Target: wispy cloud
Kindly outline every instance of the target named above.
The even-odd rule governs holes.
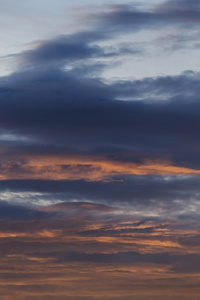
[[[198,283],[194,283],[198,278],[199,269],[198,265],[199,257],[197,245],[180,243],[181,239],[191,235],[190,229],[175,230],[174,226],[181,227],[169,219],[164,220],[154,219],[139,219],[120,214],[114,209],[107,207],[88,204],[75,203],[46,208],[43,217],[29,220],[23,220],[16,222],[14,218],[9,224],[1,221],[1,232],[0,236],[1,252],[1,274],[2,282],[1,291],[3,296],[8,286],[15,288],[16,297],[21,294],[24,298],[29,296],[42,298],[48,295],[54,295],[53,290],[58,291],[59,297],[66,296],[78,299],[79,293],[77,286],[81,289],[81,295],[95,300],[101,287],[107,288],[104,293],[108,299],[113,299],[139,295],[144,298],[155,290],[161,295],[168,288],[171,292],[175,292],[178,283],[184,293],[178,294],[184,296],[185,289],[190,290],[190,294],[197,298],[198,292]],[[145,292],[141,294],[140,285],[145,281]],[[7,277],[8,270],[12,270],[12,276]],[[135,285],[134,290],[131,283],[134,278]],[[56,215],[47,215],[48,210]],[[70,282],[70,289],[66,286],[66,282]],[[195,231],[193,227],[193,240],[195,237]],[[152,287],[152,280],[149,275],[153,276],[153,290]],[[92,288],[95,282],[100,284]],[[192,273],[193,285],[190,278]],[[25,267],[20,268],[19,263]],[[116,282],[120,284],[115,288]],[[9,248],[9,252],[3,252]],[[162,280],[162,288],[159,286]]]

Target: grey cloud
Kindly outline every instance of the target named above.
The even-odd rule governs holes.
[[[118,57],[121,58],[127,55],[138,55],[143,53],[143,50],[138,47],[131,46],[126,44],[119,44],[115,46],[99,46],[98,43],[99,40],[104,40],[108,39],[107,34],[102,35],[94,32],[81,32],[77,34],[65,35],[60,36],[53,39],[39,42],[35,49],[26,51],[16,56],[20,59],[23,67],[27,67],[36,68],[36,66],[43,66],[47,69],[47,66],[53,66],[57,68],[62,68],[65,66],[68,68],[72,68],[75,72],[76,69],[85,68],[86,74],[90,74],[90,69],[86,66],[89,65],[91,69],[93,65],[97,69],[98,64],[101,65],[101,68],[106,68],[103,62],[100,64],[94,61],[97,59],[114,59]]]
[[[200,267],[199,263],[200,255],[198,254],[179,254],[181,255],[170,253],[152,253],[143,254],[136,252],[127,252],[106,254],[100,253],[92,253],[90,254],[78,252],[69,252],[65,254],[64,253],[63,258],[61,253],[55,255],[59,257],[59,261],[63,261],[70,262],[74,261],[79,262],[84,262],[107,263],[112,263],[116,264],[117,263],[121,264],[128,263],[134,264],[147,263],[162,264],[171,266],[173,271],[177,272],[192,273],[197,273],[200,271]]]
[[[38,210],[31,209],[18,205],[14,204],[10,204],[5,201],[0,201],[0,219],[3,220],[27,220],[43,218],[45,214],[45,213],[37,211]]]
[[[52,149],[59,148],[63,151],[68,148],[84,153],[107,156],[107,158],[119,161],[125,159],[131,161],[147,158],[166,157],[181,165],[196,168],[200,167],[199,154],[199,130],[200,126],[199,115],[199,73],[186,72],[179,76],[173,76],[159,77],[155,79],[147,78],[142,80],[118,82],[110,84],[103,83],[99,78],[81,78],[71,73],[51,68],[46,70],[31,70],[14,74],[4,79],[1,85],[3,91],[0,95],[0,126],[3,130],[32,139],[32,146],[28,148],[33,147],[35,153],[40,152],[41,146],[45,144]],[[17,143],[23,147],[25,141]],[[11,146],[6,152],[12,151]],[[22,147],[20,151],[28,150]],[[13,152],[19,151],[19,150],[13,148]],[[15,141],[12,146],[17,146]]]
[[[200,180],[198,176],[191,176],[187,177],[175,176],[167,179],[160,176],[130,176],[124,177],[122,176],[117,178],[113,178],[117,181],[103,183],[101,182],[87,182],[83,180],[71,181],[55,181],[33,180],[12,180],[0,181],[0,191],[37,192],[44,193],[44,202],[48,200],[53,202],[56,200],[68,202],[74,199],[78,201],[90,201],[94,203],[102,203],[110,205],[119,204],[124,206],[133,205],[137,208],[141,206],[144,208],[147,204],[156,208],[158,205],[164,209],[170,209],[176,213],[182,211],[189,205],[195,205],[195,201],[198,202],[200,190],[199,185]],[[198,223],[198,220],[196,220],[192,217],[193,221]],[[173,203],[178,200],[180,202]],[[190,219],[191,215],[187,217]]]
[[[46,67],[49,65],[61,68],[64,66],[73,67],[78,63],[85,61],[95,63],[95,59],[103,58],[122,57],[125,55],[136,55],[141,54],[145,51],[137,47],[121,47],[120,45],[111,48],[104,46],[98,46],[99,42],[111,39],[116,36],[126,33],[130,33],[142,30],[147,30],[163,28],[169,28],[173,26],[186,27],[189,34],[191,36],[190,30],[199,26],[200,14],[199,5],[197,1],[192,1],[178,0],[176,1],[167,1],[160,5],[155,5],[148,11],[137,9],[135,5],[111,5],[109,10],[105,13],[98,13],[97,15],[89,16],[87,19],[92,20],[92,30],[84,31],[68,35],[58,36],[51,40],[43,41],[38,41],[38,45],[33,49],[16,56],[27,66],[36,68],[36,65],[42,65]],[[170,40],[173,43],[174,36]],[[102,68],[107,66],[102,64]]]
[[[85,59],[95,57],[103,56],[104,54],[102,50],[99,46],[90,46],[85,39],[85,33],[82,38],[80,34],[77,37],[73,35],[71,36],[62,36],[53,40],[41,42],[41,44],[34,50],[30,50],[24,53],[23,52],[23,56],[26,60],[38,63],[42,63],[47,64],[50,62],[52,63],[61,61],[61,66],[63,63],[63,61],[74,61],[78,59]]]
[[[193,1],[181,0],[173,1],[169,0],[157,5],[152,6],[150,10],[146,11],[137,9],[136,5],[119,5],[111,6],[109,11],[100,15],[95,15],[93,20],[98,20],[104,29],[109,24],[110,26],[109,31],[116,34],[126,31],[132,32],[142,30],[149,30],[157,28],[168,28],[172,26],[185,26],[186,23],[191,28],[199,26],[200,10],[198,1]]]

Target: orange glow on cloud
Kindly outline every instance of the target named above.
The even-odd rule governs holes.
[[[60,157],[52,156],[27,156],[25,159],[25,163],[17,165],[16,170],[9,161],[4,161],[1,168],[0,180],[13,179],[32,179],[55,180],[76,180],[83,179],[89,181],[103,181],[112,180],[112,176],[127,175],[160,175],[164,176],[177,175],[200,175],[200,170],[197,170],[185,167],[175,165],[169,161],[157,160],[153,161],[147,160],[140,164],[126,162],[110,161],[103,158],[87,157],[82,156],[72,157],[58,156]]]
[[[4,222],[0,237],[0,266],[1,270],[0,279],[0,292],[2,299],[18,299],[23,300],[36,298],[40,300],[51,298],[58,299],[81,299],[81,297],[91,300],[133,299],[138,297],[142,300],[157,300],[162,299],[167,300],[174,294],[174,300],[182,298],[187,300],[191,299],[198,300],[200,277],[199,273],[192,272],[184,256],[190,254],[192,249],[196,254],[198,249],[189,244],[183,245],[179,242],[182,237],[190,236],[190,232],[183,228],[176,230],[170,230],[170,218],[167,222],[153,219],[140,224],[138,217],[117,215],[113,208],[109,210],[103,210],[101,206],[86,204],[71,203],[67,205],[58,205],[43,208],[45,212],[67,211],[68,215],[63,214],[41,219]],[[181,272],[177,268],[182,264],[190,269]],[[198,232],[193,231],[192,235],[198,237]],[[172,255],[177,256],[171,260]],[[194,271],[196,266],[193,261]],[[38,209],[42,212],[42,206]],[[163,225],[165,230],[163,235]],[[16,245],[12,249],[11,245]]]

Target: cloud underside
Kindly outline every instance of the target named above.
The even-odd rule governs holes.
[[[200,125],[199,116],[199,74],[190,72],[177,76],[152,79],[148,78],[140,81],[122,82],[110,84],[103,83],[100,79],[89,78],[83,79],[72,76],[71,72],[50,70],[30,70],[3,79],[0,90],[0,132],[1,154],[0,163],[1,179],[72,179],[83,179],[91,181],[106,180],[112,180],[113,176],[154,174],[158,175],[199,175],[199,129]]]
[[[91,15],[92,29],[60,36],[51,40],[41,41],[36,44],[35,48],[19,54],[16,58],[19,62],[19,67],[16,72],[6,77],[1,77],[0,90],[0,135],[1,153],[0,164],[0,180],[15,179],[58,179],[98,181],[112,180],[114,176],[135,175],[198,175],[200,166],[199,159],[199,89],[200,73],[188,71],[176,76],[165,76],[154,78],[146,78],[139,80],[118,80],[110,83],[101,78],[101,70],[107,68],[110,59],[127,55],[139,55],[140,50],[124,42],[113,46],[102,46],[102,42],[112,41],[112,37],[127,33],[127,29],[132,32],[143,30],[152,30],[160,28],[168,30],[169,26],[178,30],[188,23],[188,33],[198,27],[199,13],[199,5],[197,1],[166,1],[161,5],[155,5],[148,11],[138,9],[133,5],[125,5],[109,6],[105,8],[105,13],[101,12],[97,15]]]

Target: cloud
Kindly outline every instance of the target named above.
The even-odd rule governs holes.
[[[82,34],[63,36],[58,37],[53,40],[45,41],[41,41],[37,48],[33,50],[29,50],[23,53],[22,57],[29,62],[48,65],[48,63],[59,65],[63,66],[63,62],[69,63],[78,60],[89,59],[89,58],[105,56],[103,50],[98,46],[93,45],[89,45],[90,39],[92,40],[92,38],[88,37],[86,33],[82,33]]]
[[[64,63],[68,66],[70,66],[70,63],[74,63],[78,60],[86,60],[90,60],[96,58],[109,58],[126,55],[127,54],[136,54],[141,52],[137,48],[129,47],[131,46],[123,43],[116,46],[111,47],[106,46],[101,48],[98,44],[94,45],[94,42],[99,42],[97,41],[105,38],[100,35],[94,33],[86,32],[76,34],[68,35],[64,35],[48,41],[44,41],[38,42],[39,45],[34,49],[22,53],[22,59],[26,61],[38,64],[53,65],[55,64],[56,67],[62,67]]]
[[[13,204],[11,204],[5,201],[0,201],[0,219],[3,220],[25,220],[38,219],[43,217],[44,215],[44,213],[43,212],[39,212],[36,210],[30,209],[19,205]]]
[[[100,28],[105,28],[109,25],[108,33],[117,34],[121,33],[126,31],[131,32],[142,30],[148,30],[164,28],[179,27],[185,26],[186,23],[191,28],[197,27],[198,29],[199,24],[200,14],[200,10],[198,1],[192,1],[182,0],[172,1],[170,0],[150,7],[152,8],[148,10],[142,9],[138,9],[135,4],[131,5],[126,4],[122,5],[114,5],[108,6],[108,11],[99,14],[89,15],[92,17],[92,21],[98,24],[100,23]]]
[[[137,53],[136,48],[120,44],[115,47],[111,46],[101,46],[97,43],[110,39],[112,34],[103,30],[104,26],[121,34],[119,27],[124,30],[129,26],[130,30],[134,32],[134,26],[140,29],[151,24],[157,26],[161,23],[167,26],[172,17],[174,24],[188,21],[187,15],[195,22],[195,11],[198,16],[198,3],[194,1],[189,4],[181,1],[168,1],[161,5],[155,6],[148,12],[136,9],[136,6],[126,5],[110,6],[105,14],[99,14],[94,29],[67,35],[63,35],[50,40],[40,42],[34,49],[21,53],[21,57],[29,66],[1,79],[0,94],[0,117],[2,156],[0,168],[3,179],[25,178],[44,179],[53,179],[54,174],[59,179],[109,180],[117,176],[153,174],[173,175],[180,174],[198,174],[200,165],[199,160],[199,119],[198,115],[199,105],[198,97],[199,93],[199,73],[186,72],[178,76],[166,76],[155,78],[145,78],[141,80],[126,80],[109,83],[90,75],[105,67],[105,63],[97,62],[97,58],[121,56],[126,53]],[[43,159],[46,154],[52,163],[47,164]],[[63,153],[63,159],[57,159]],[[109,28],[108,22],[114,26]]]
[[[140,295],[141,299],[148,299],[149,295],[153,295],[155,291],[161,295],[175,292],[177,286],[190,291],[194,298],[198,295],[199,257],[199,250],[196,245],[179,243],[180,239],[191,236],[191,228],[182,228],[180,220],[176,219],[177,229],[175,229],[175,218],[147,218],[130,216],[121,213],[117,210],[105,206],[86,203],[70,203],[57,205],[39,209],[40,212],[46,212],[42,217],[33,219],[16,219],[1,221],[0,244],[1,257],[0,261],[2,286],[0,288],[3,296],[9,285],[10,298],[15,290],[15,296],[21,295],[25,298],[31,296],[43,297],[49,295],[53,297],[79,297],[79,291],[89,298],[96,297],[104,286],[104,295],[109,299],[123,299],[124,295],[128,297]],[[141,282],[145,288],[145,293],[141,294]],[[46,214],[50,212],[55,214],[48,218]],[[183,221],[186,226],[189,222]],[[193,237],[195,233],[193,228]],[[149,274],[154,277],[150,278]]]
[[[149,48],[149,45],[135,41],[132,47],[129,42],[123,45],[121,42],[113,43],[114,38],[126,35],[130,33],[132,34],[142,30],[152,31],[156,30],[159,32],[162,28],[164,35],[162,32],[162,39],[168,39],[169,44],[171,44],[170,48],[175,50],[183,46],[183,36],[180,40],[180,29],[186,28],[184,35],[196,42],[195,34],[194,30],[198,29],[200,16],[199,5],[197,1],[186,1],[182,0],[172,1],[169,0],[160,4],[154,5],[147,11],[143,8],[139,9],[136,4],[112,5],[107,5],[102,8],[103,12],[99,11],[95,14],[91,13],[79,17],[83,22],[91,25],[86,29],[82,31],[69,34],[65,34],[55,37],[50,40],[42,40],[34,43],[35,48],[27,50],[20,54],[14,55],[15,59],[21,61],[23,68],[28,67],[35,68],[42,65],[45,68],[52,65],[56,68],[61,68],[65,67],[75,69],[83,74],[87,75],[95,71],[99,73],[105,68],[115,63],[116,59],[121,60],[126,56],[135,55],[143,55],[146,51],[145,47]],[[170,36],[167,31],[172,30],[173,27],[173,32]]]
[[[20,203],[24,201],[30,204],[37,204],[41,203],[45,204],[54,203],[58,201],[64,201],[68,202],[74,200],[96,203],[113,204],[120,205],[123,207],[129,206],[134,206],[136,210],[140,211],[140,209],[149,210],[149,206],[155,209],[156,214],[160,208],[160,213],[169,211],[176,214],[185,213],[183,214],[192,213],[193,209],[195,209],[198,215],[199,180],[199,176],[151,176],[139,176],[114,177],[115,181],[109,181],[105,182],[100,181],[96,182],[81,180],[52,180],[48,181],[42,180],[6,180],[0,181],[0,188],[2,195],[6,192],[11,192],[10,196],[6,194],[10,201],[14,203],[15,201]],[[13,191],[19,193],[19,195],[17,194],[12,195]],[[20,192],[24,196],[20,198]]]
[[[190,272],[195,273],[200,273],[200,267],[198,263],[200,257],[198,254],[180,255],[173,254],[169,253],[165,253],[159,254],[161,253],[151,254],[143,254],[131,252],[127,252],[110,254],[101,254],[95,253],[89,254],[78,252],[74,253],[72,252],[70,253],[65,253],[62,261],[62,254],[58,254],[61,261],[69,262],[77,261],[75,262],[101,263],[124,264],[139,264],[144,263],[149,264],[147,263],[153,264],[152,263],[156,264],[169,265],[169,266],[174,265],[173,270],[177,272],[184,273]]]
[[[11,140],[6,146],[5,140],[2,150],[3,159],[1,167],[10,170],[25,165],[31,158],[32,152],[38,161],[41,154],[63,153],[65,157],[59,164],[67,167],[72,157],[72,153],[77,153],[77,157],[73,164],[80,165],[80,158],[86,162],[82,164],[82,168],[88,167],[92,164],[91,168],[97,168],[100,161],[109,162],[110,165],[119,165],[125,160],[134,166],[135,162],[142,164],[146,161],[151,161],[155,165],[157,159],[164,161],[170,161],[166,164],[179,168],[181,173],[181,168],[195,169],[187,173],[195,173],[199,166],[199,152],[198,137],[199,119],[198,115],[199,105],[198,97],[199,91],[199,74],[187,72],[179,76],[160,77],[153,79],[149,78],[141,80],[120,82],[109,84],[104,83],[99,79],[83,78],[75,77],[69,72],[58,70],[51,69],[47,70],[31,70],[11,75],[4,79],[1,86],[0,125],[4,135],[8,133],[23,137],[23,141],[13,141],[13,148]],[[15,157],[14,153],[18,153],[19,158]],[[7,158],[10,164],[4,163]],[[124,163],[125,168],[129,165]]]
[[[15,208],[20,217],[1,220],[0,245],[0,262],[1,272],[0,276],[2,284],[0,287],[1,295],[29,298],[34,297],[41,299],[48,296],[61,299],[65,297],[79,299],[80,293],[88,299],[96,298],[103,288],[103,295],[109,299],[122,299],[139,295],[142,300],[149,299],[149,295],[154,295],[155,291],[161,295],[167,295],[176,291],[177,286],[182,287],[185,300],[190,290],[189,296],[198,299],[199,251],[196,244],[185,244],[178,242],[187,237],[191,237],[191,230],[188,226],[188,220],[169,218],[145,218],[127,214],[108,206],[78,203],[60,204],[44,208],[35,209],[32,211],[44,212],[39,218],[24,218],[24,210],[20,211]],[[198,237],[198,227],[193,231],[193,237]],[[141,283],[144,288],[145,292],[141,294]],[[183,223],[187,227],[182,227]],[[153,276],[153,280],[149,275]]]
[[[181,1],[175,0],[152,6],[148,11],[133,5],[106,6],[107,12],[90,15],[90,21],[93,29],[56,37],[45,41],[37,42],[34,47],[15,56],[21,63],[17,71],[5,77],[1,77],[0,90],[0,255],[1,280],[0,293],[4,299],[55,299],[92,300],[103,299],[110,300],[149,299],[197,300],[199,296],[199,258],[200,242],[199,238],[200,190],[199,130],[200,126],[199,113],[200,73],[188,71],[176,76],[160,76],[152,78],[117,80],[110,82],[101,77],[101,71],[121,59],[146,53],[138,44],[123,44],[120,39],[124,35],[145,30],[166,32],[172,29],[172,35],[168,35],[170,41],[179,45],[183,40],[177,41],[179,31],[186,27],[187,36],[199,28],[199,5],[197,1]],[[120,41],[114,44],[117,37]]]

